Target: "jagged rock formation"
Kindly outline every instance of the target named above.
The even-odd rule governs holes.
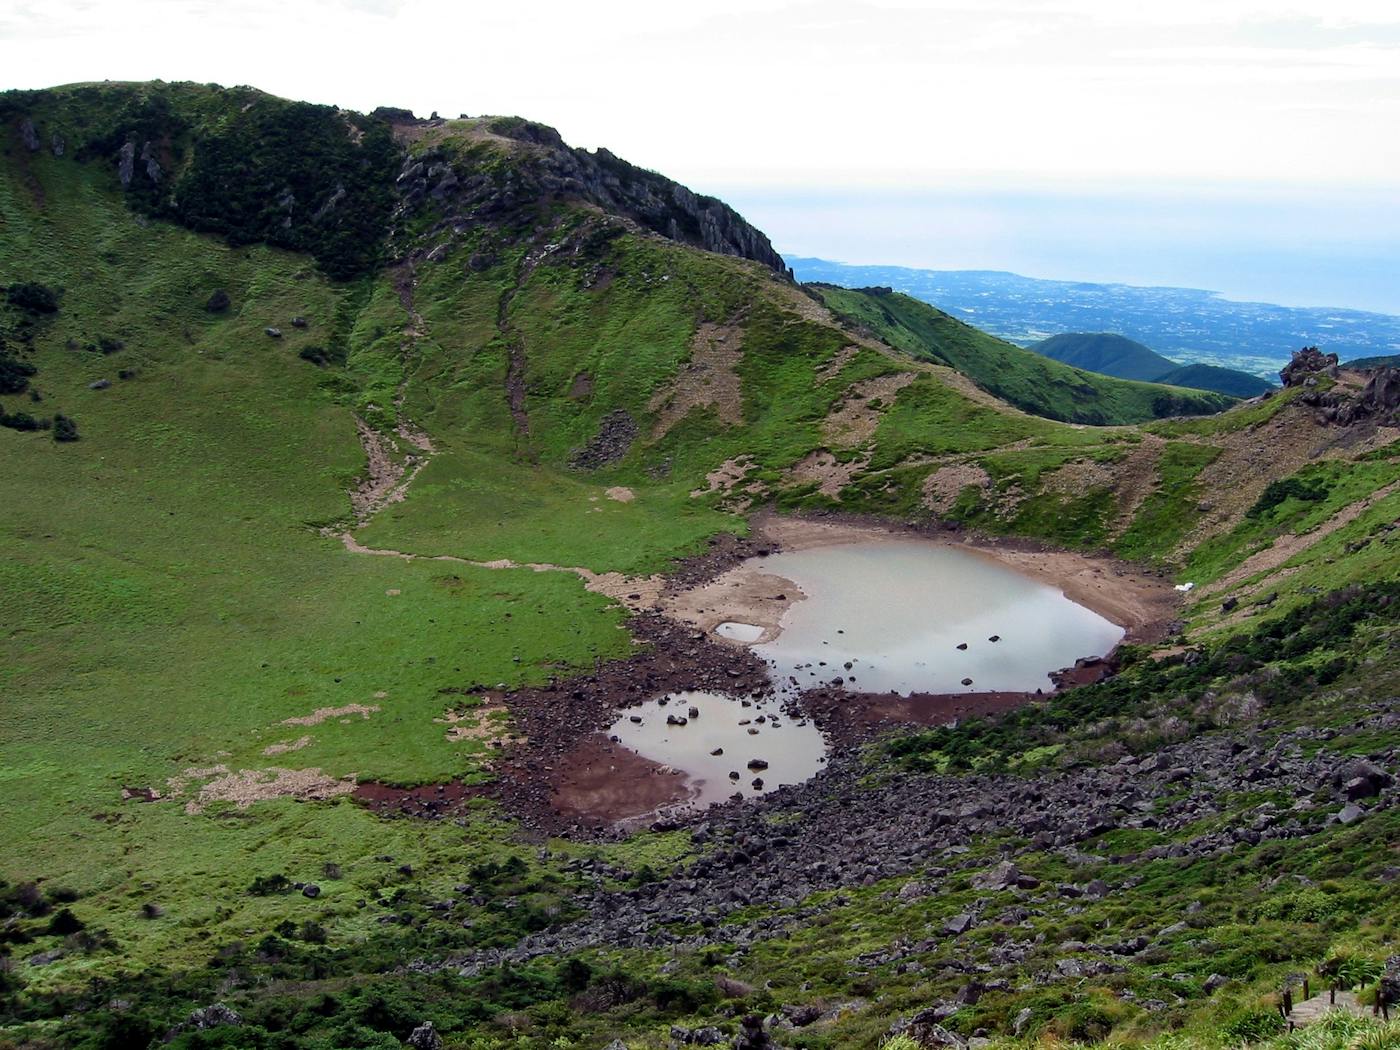
[[[1293,353],[1291,361],[1279,373],[1285,389],[1306,384],[1309,379],[1315,380],[1318,375],[1324,375],[1335,379],[1339,372],[1337,354],[1324,354],[1315,346],[1309,346]]]
[[[1324,354],[1316,347],[1306,347],[1294,353],[1291,362],[1279,372],[1285,387],[1306,387],[1298,402],[1315,409],[1318,423],[1340,426],[1349,426],[1360,423],[1393,424],[1400,419],[1400,368],[1385,365],[1365,372],[1351,372],[1354,381],[1361,375],[1368,376],[1364,385],[1358,391],[1353,383],[1343,383],[1328,389],[1319,389],[1318,377],[1336,380],[1343,375],[1336,354]]]
[[[675,181],[631,164],[603,148],[593,152],[569,147],[554,128],[516,118],[497,118],[484,125],[487,135],[519,144],[510,165],[502,167],[491,156],[455,155],[448,148],[435,148],[405,159],[397,183],[401,198],[398,218],[412,214],[431,201],[444,211],[443,227],[461,227],[467,219],[500,218],[543,201],[565,200],[592,204],[673,240],[718,253],[755,260],[789,278],[790,271],[767,237],[720,200],[697,194]],[[418,121],[396,110],[375,112],[400,128],[450,127],[446,121]]]

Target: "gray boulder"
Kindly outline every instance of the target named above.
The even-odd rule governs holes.
[[[436,1032],[433,1021],[425,1021],[413,1030],[406,1041],[406,1045],[417,1050],[441,1050],[443,1043],[441,1036]]]
[[[1002,889],[1011,887],[1016,885],[1022,875],[1016,865],[1009,861],[1002,861],[987,871],[974,877],[971,881],[973,886],[980,889]]]
[[[134,174],[135,156],[135,144],[129,141],[120,148],[118,155],[118,171],[119,179],[123,188],[129,187]]]
[[[944,925],[945,932],[957,936],[966,932],[975,925],[975,919],[971,914],[963,913],[948,920]]]
[[[234,1027],[243,1025],[242,1016],[223,1003],[215,1003],[209,1006],[193,1011],[182,1025],[176,1031],[207,1030],[223,1027]]]

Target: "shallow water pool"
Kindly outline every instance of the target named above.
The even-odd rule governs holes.
[[[726,799],[737,792],[748,798],[809,779],[825,764],[826,744],[820,731],[811,723],[785,716],[777,699],[750,701],[748,706],[740,699],[712,692],[680,692],[625,709],[608,732],[644,758],[685,771],[695,794],[690,804],[703,806]],[[753,768],[750,763],[766,763],[765,768]]]
[[[763,571],[791,579],[806,596],[785,611],[776,640],[752,646],[768,663],[776,684],[790,692],[841,679],[843,687],[864,692],[949,693],[980,691],[1029,691],[1054,688],[1048,673],[1072,665],[1077,658],[1106,655],[1123,638],[1123,628],[1069,599],[1060,591],[980,555],[954,547],[915,540],[894,539],[779,553],[763,560]]]

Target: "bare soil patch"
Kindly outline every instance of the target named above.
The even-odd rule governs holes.
[[[953,508],[964,489],[971,486],[987,492],[991,489],[992,479],[986,470],[976,463],[967,462],[946,465],[938,468],[925,479],[922,490],[922,504],[936,514],[946,514]]]
[[[555,768],[548,769],[546,778],[551,795],[550,806],[562,819],[579,821],[595,819],[598,814],[606,814],[611,821],[625,821],[648,816],[668,807],[684,803],[693,793],[684,772],[654,762],[619,744],[600,732],[588,735],[565,754]]]
[[[585,400],[591,397],[594,387],[594,376],[588,372],[579,372],[572,381],[567,396],[573,400]]]
[[[1081,460],[1068,463],[1042,475],[1042,490],[1080,498],[1093,491],[1112,487],[1116,481],[1116,472],[1110,465],[1090,460]]]
[[[790,483],[803,484],[816,483],[821,494],[838,499],[842,490],[851,483],[855,476],[869,461],[863,457],[858,457],[846,462],[839,461],[830,451],[824,449],[811,452],[796,463],[788,470],[785,480]]]
[[[837,377],[861,350],[860,346],[853,344],[848,344],[836,353],[832,358],[816,369],[815,376],[817,384],[823,384]]]
[[[480,741],[492,746],[500,746],[508,742],[524,743],[525,741],[514,734],[510,722],[509,708],[502,704],[489,704],[461,711],[450,709],[433,722],[449,726],[444,736],[449,741],[472,740]]]
[[[303,735],[295,740],[275,743],[263,749],[264,756],[272,756],[300,750],[310,745],[313,741],[313,737],[309,735]]]
[[[407,423],[401,423],[397,433],[414,449],[405,454],[393,439],[380,433],[361,420],[356,418],[356,429],[366,456],[365,474],[349,495],[356,522],[362,525],[385,506],[403,501],[411,484],[434,450],[431,441],[426,434]]]
[[[1287,561],[1354,521],[1378,502],[1400,490],[1400,480],[1377,490],[1366,498],[1350,504],[1310,531],[1299,534],[1287,533],[1276,538],[1271,545],[1247,558],[1232,571],[1202,589],[1202,595],[1211,596],[1233,588],[1255,575],[1278,569]]]
[[[633,502],[635,498],[635,494],[632,489],[624,486],[614,486],[605,490],[605,494],[608,499],[618,502],[627,503]]]
[[[349,794],[355,789],[355,778],[353,774],[341,779],[330,777],[317,768],[295,770],[278,767],[263,769],[245,769],[234,772],[223,771],[201,786],[196,797],[185,804],[185,812],[192,815],[202,812],[207,806],[217,803],[230,803],[240,809],[246,809],[256,802],[288,797],[306,800],[322,800]]]
[[[333,718],[342,718],[357,715],[367,720],[371,714],[381,710],[378,705],[349,704],[341,707],[328,707],[320,708],[308,715],[294,717],[283,720],[281,724],[311,727],[322,723]]]
[[[650,438],[657,441],[695,408],[711,407],[721,420],[731,425],[742,423],[742,386],[737,370],[742,358],[743,329],[737,325],[703,322],[698,327],[691,343],[689,362],[683,366],[671,384],[658,390],[649,403],[648,410],[657,414]]]
[[[1158,482],[1158,464],[1165,441],[1154,435],[1144,434],[1140,443],[1114,466],[1117,516],[1110,529],[1110,538],[1117,538],[1129,527],[1149,495],[1156,489]]]
[[[1182,542],[1180,550],[1192,549],[1204,540],[1232,528],[1256,501],[1269,481],[1291,475],[1310,462],[1353,458],[1393,441],[1395,430],[1334,427],[1318,422],[1311,410],[1299,405],[1288,405],[1260,425],[1228,434],[1210,436],[1205,442],[1223,448],[1222,454],[1202,471],[1197,480],[1201,492],[1210,493],[1197,526]]]
[[[864,446],[872,439],[883,413],[892,405],[899,390],[913,382],[917,376],[911,372],[902,372],[868,379],[852,385],[839,405],[823,422],[823,437],[830,446],[843,449]]]

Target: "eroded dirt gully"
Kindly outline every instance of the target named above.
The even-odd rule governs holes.
[[[518,690],[475,689],[466,695],[484,705],[505,705],[515,724],[517,740],[500,745],[491,783],[470,787],[453,784],[404,789],[361,783],[355,795],[383,815],[445,816],[468,797],[494,797],[528,828],[551,833],[587,834],[616,825],[704,818],[702,812],[679,809],[693,793],[683,773],[648,760],[609,739],[605,732],[621,710],[667,692],[709,690],[757,700],[776,696],[764,662],[746,646],[714,635],[716,625],[732,619],[773,627],[800,592],[790,581],[763,571],[763,557],[777,552],[888,538],[918,538],[951,545],[1000,562],[1057,587],[1072,599],[1126,628],[1125,641],[1152,643],[1177,630],[1181,599],[1167,579],[1106,557],[1059,550],[1027,541],[979,537],[935,525],[901,525],[848,515],[793,517],[762,513],[752,518],[749,538],[718,534],[706,552],[683,561],[670,575],[635,582],[619,576],[608,588],[633,612],[628,626],[639,647],[632,657],[601,663],[593,671]],[[863,742],[899,727],[940,725],[971,716],[1005,711],[1034,700],[1035,693],[874,694],[827,686],[806,691],[783,704],[790,719],[811,718],[827,737],[832,761],[819,777],[855,776],[850,757]],[[1096,680],[1113,669],[1112,656],[1070,669],[1059,680],[1064,688]],[[506,568],[510,563],[470,563]],[[783,790],[763,798],[781,800]]]

